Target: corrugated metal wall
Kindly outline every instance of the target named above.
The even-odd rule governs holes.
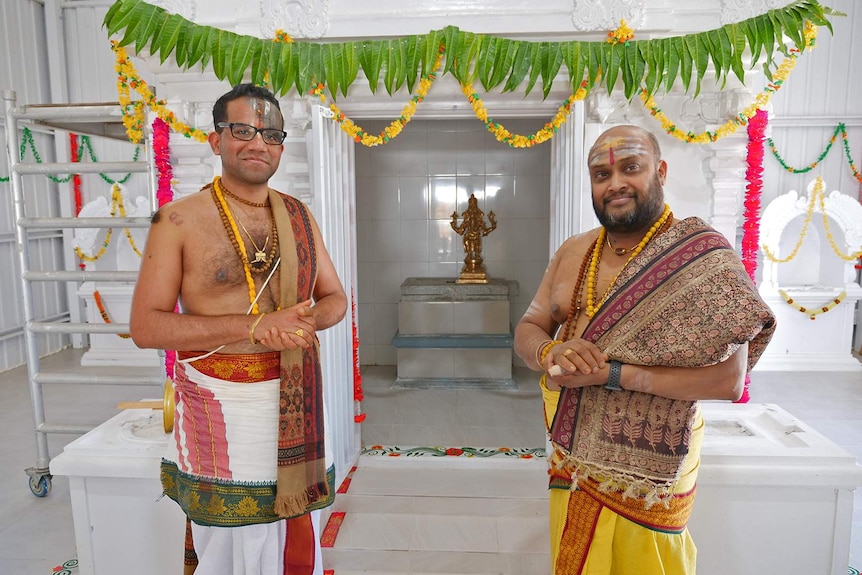
[[[50,102],[50,91],[43,7],[40,3],[26,0],[8,0],[0,3],[0,35],[5,41],[0,60],[0,89],[16,91],[19,101],[34,103]],[[0,290],[0,370],[25,363],[26,355],[22,330],[23,318],[18,255],[16,247],[11,185],[7,181],[0,183]],[[27,216],[58,216],[60,208],[56,184],[44,176],[25,176]],[[43,231],[32,235],[30,250],[33,257],[32,269],[56,269],[63,265],[63,243],[60,231]],[[65,286],[53,284],[34,285],[34,300],[37,318],[60,319],[68,314]],[[34,145],[43,160],[50,161],[55,158],[53,136],[43,131],[34,131]],[[47,353],[60,348],[66,339],[59,336],[47,336],[42,339],[42,352]],[[9,175],[7,160],[4,153],[0,159],[0,174],[5,180]],[[28,161],[34,161],[29,145],[24,151]],[[0,122],[0,135],[5,139],[5,119]]]

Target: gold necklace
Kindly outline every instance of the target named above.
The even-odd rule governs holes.
[[[600,231],[592,252],[587,280],[587,297],[585,313],[591,320],[607,299],[612,288],[622,272],[628,265],[646,246],[651,239],[660,232],[664,230],[665,225],[672,221],[673,215],[668,204],[665,204],[664,212],[645,235],[635,248],[631,250],[631,255],[616,275],[596,305],[595,300],[598,277],[597,273],[606,236],[606,231],[604,226]]]
[[[259,247],[254,239],[242,222],[236,214],[234,217],[251,242],[255,250],[255,259],[250,261],[249,264],[252,265],[259,263],[265,264],[268,263],[267,255],[265,251],[270,239],[270,235],[267,235],[263,246]]]
[[[609,238],[609,234],[605,235],[608,247],[612,249],[617,256],[622,256],[629,252],[632,248],[618,248],[620,247],[614,248],[611,244]]]

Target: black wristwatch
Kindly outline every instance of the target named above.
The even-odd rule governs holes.
[[[612,359],[609,363],[609,375],[608,380],[604,387],[609,390],[616,391],[622,391],[623,389],[620,383],[622,363]]]

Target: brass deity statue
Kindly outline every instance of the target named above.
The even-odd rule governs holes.
[[[461,214],[462,220],[461,225],[457,225],[458,213],[453,211],[450,224],[453,230],[458,234],[463,236],[463,244],[466,255],[460,275],[455,283],[488,283],[487,276],[481,253],[482,249],[482,238],[492,232],[497,226],[496,217],[493,211],[488,212],[489,227],[485,224],[483,211],[479,209],[475,195],[471,194],[468,203],[468,208]]]

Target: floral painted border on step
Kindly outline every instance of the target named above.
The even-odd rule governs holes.
[[[494,448],[450,447],[435,446],[431,447],[408,447],[373,445],[362,449],[361,455],[400,457],[418,457],[422,456],[443,457],[480,457],[484,458],[498,456],[526,459],[544,458],[546,454],[544,448],[510,448],[506,447]]]

